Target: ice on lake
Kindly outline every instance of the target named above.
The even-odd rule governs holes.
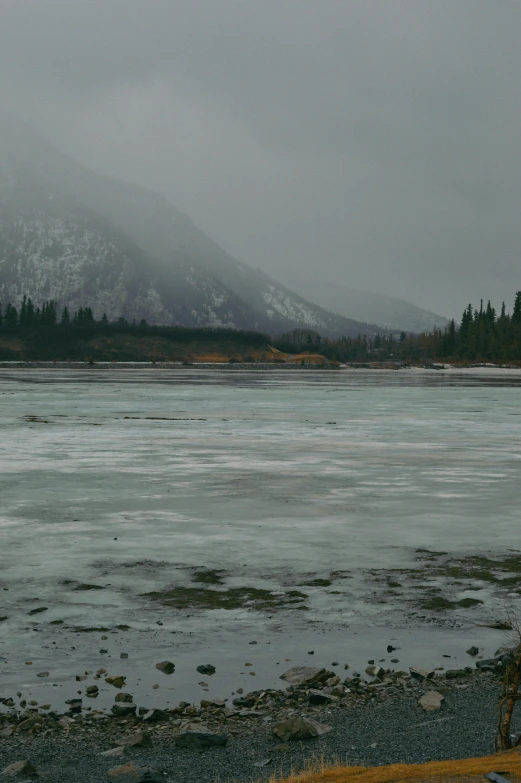
[[[36,688],[35,669],[60,672],[64,681],[77,666],[92,669],[131,647],[127,666],[151,667],[165,657],[193,663],[194,654],[237,668],[233,686],[243,677],[239,661],[256,658],[257,677],[274,678],[273,667],[284,655],[305,663],[309,645],[331,658],[362,658],[392,636],[407,639],[403,661],[423,648],[426,656],[439,657],[442,647],[457,655],[467,639],[497,647],[498,634],[475,627],[514,611],[521,596],[514,590],[507,599],[485,583],[472,591],[452,586],[451,597],[478,596],[479,606],[442,615],[419,610],[408,591],[388,590],[390,569],[417,568],[418,550],[443,551],[456,558],[478,553],[497,558],[520,546],[519,491],[521,449],[520,374],[497,371],[446,372],[341,370],[336,372],[288,370],[94,369],[0,369],[1,442],[0,505],[0,588],[0,658],[4,681],[14,684],[21,675]],[[284,596],[293,590],[307,597],[294,603],[259,609],[253,599],[234,609],[171,608],[144,595],[153,591],[193,587],[221,591],[245,587]],[[207,586],[193,579],[204,568],[221,570],[220,584]],[[191,681],[175,683],[177,700],[198,686]],[[85,627],[110,629],[106,632],[84,632]]]

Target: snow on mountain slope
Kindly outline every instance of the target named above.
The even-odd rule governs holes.
[[[308,277],[300,275],[292,284],[302,296],[307,297],[333,312],[356,319],[362,319],[393,331],[417,332],[430,331],[435,327],[443,327],[450,322],[447,318],[423,309],[407,301],[389,296],[356,289],[332,283],[317,277]]]
[[[0,115],[0,296],[5,305],[7,299],[17,303],[25,293],[34,299],[53,298],[62,306],[90,305],[97,315],[106,312],[109,317],[145,318],[152,323],[224,326],[255,329],[273,334],[301,327],[313,328],[325,336],[374,334],[378,328],[327,311],[274,281],[271,277],[234,259],[161,196],[140,187],[124,183],[96,174],[56,150],[28,127]]]

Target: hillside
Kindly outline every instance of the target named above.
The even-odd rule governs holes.
[[[160,195],[89,171],[42,140],[32,129],[0,115],[0,302],[18,304],[25,293],[35,300],[54,299],[60,307],[76,308],[81,302],[90,301],[96,318],[106,313],[110,320],[122,316],[130,320],[145,318],[149,323],[194,326],[221,326],[252,329],[274,334],[297,328],[311,328],[326,336],[376,334],[378,328],[331,312],[312,303],[262,272],[235,260]]]
[[[319,277],[308,277],[300,275],[295,277],[294,286],[299,294],[312,300],[324,308],[341,315],[349,314],[350,318],[366,321],[396,332],[429,332],[436,327],[443,328],[449,323],[449,319],[416,306],[408,301],[390,296],[352,288],[332,283]]]

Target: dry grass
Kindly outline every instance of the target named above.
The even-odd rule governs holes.
[[[401,764],[373,767],[350,767],[343,765],[330,767],[317,763],[307,772],[281,779],[273,777],[270,783],[400,783],[405,780],[414,783],[441,783],[441,781],[449,781],[453,783],[483,783],[484,775],[494,771],[501,774],[513,783],[521,783],[521,751],[516,749],[508,752],[485,757],[439,762],[431,762],[415,765]]]

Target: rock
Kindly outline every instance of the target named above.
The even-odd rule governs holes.
[[[341,679],[337,674],[337,676],[330,678],[326,681],[326,685],[328,686],[332,686],[333,687],[341,683]]]
[[[26,732],[33,728],[35,726],[43,723],[43,718],[38,715],[33,715],[28,717],[20,723],[19,722],[18,729],[19,731]]]
[[[316,690],[310,690],[308,698],[309,703],[313,705],[317,705],[328,704],[336,700],[333,696],[326,693],[322,691]]]
[[[473,657],[477,656],[479,653],[479,648],[475,646],[472,646],[465,652],[469,655]]]
[[[49,672],[47,671],[45,672],[39,672],[36,677],[45,678],[49,676]]]
[[[382,680],[385,675],[385,670],[380,666],[375,665],[371,665],[366,667],[365,672],[370,676],[376,677]]]
[[[114,715],[120,717],[124,717],[136,714],[137,705],[133,704],[116,704],[112,706],[111,711]]]
[[[172,662],[168,661],[164,661],[156,664],[156,668],[167,675],[171,675],[175,670],[175,666]]]
[[[119,692],[121,693],[116,694],[115,700],[116,702],[133,703],[133,697],[131,694],[123,692]]]
[[[309,718],[298,716],[285,720],[273,727],[272,731],[275,736],[279,738],[282,742],[304,740],[323,735],[332,730],[332,727],[321,724]]]
[[[210,676],[214,674],[216,670],[216,669],[213,665],[209,664],[205,664],[203,665],[199,665],[197,668],[197,672],[201,673],[201,674]]]
[[[296,666],[286,671],[280,678],[295,686],[313,683],[313,682],[320,683],[324,682],[334,676],[334,672],[330,672],[323,668],[307,666]]]
[[[87,697],[94,698],[98,696],[99,692],[99,688],[95,685],[92,685],[87,687],[85,692]]]
[[[125,676],[110,676],[105,678],[105,682],[119,689],[121,689],[125,684]]]
[[[128,659],[129,656],[128,653],[125,652],[121,652],[120,655],[120,659]]]
[[[279,752],[285,752],[289,750],[290,746],[286,743],[281,743],[283,744],[278,744],[274,746],[273,745],[273,750]]]
[[[255,705],[255,700],[245,697],[240,697],[233,699],[232,704],[237,707],[242,708],[247,708]]]
[[[87,680],[87,675],[76,675],[75,678],[76,681],[79,682]]]
[[[7,738],[13,735],[14,731],[14,727],[12,726],[8,726],[0,731],[0,737],[5,738]]]
[[[268,766],[271,762],[272,761],[271,756],[260,761],[254,762],[252,766],[260,768]]]
[[[31,762],[27,760],[20,760],[12,763],[3,769],[1,775],[7,778],[20,778],[28,776],[33,776],[37,775],[37,770]]]
[[[122,766],[110,769],[107,774],[111,781],[115,781],[115,783],[164,783],[164,777],[150,767],[142,766],[134,762],[131,762]]]
[[[119,758],[125,756],[127,752],[125,746],[117,746],[119,747],[112,748],[99,754],[100,756],[110,758]]]
[[[399,648],[397,648],[391,645],[388,645],[387,648],[387,653],[391,653],[395,651],[395,650]]]
[[[419,699],[419,704],[424,710],[428,712],[438,710],[441,706],[444,699],[443,695],[441,693],[434,691],[428,691]]]
[[[426,679],[433,679],[435,675],[435,671],[431,670],[421,669],[413,667],[410,667],[410,676],[415,679],[419,680],[420,682]]]
[[[205,748],[226,746],[228,739],[226,734],[215,734],[204,728],[194,725],[182,731],[175,739],[175,743],[177,747],[188,748]]]
[[[460,670],[447,670],[445,673],[445,678],[448,679],[454,679],[466,676],[467,672],[464,670],[458,669]]]
[[[161,721],[166,719],[167,715],[165,711],[158,709],[154,708],[149,710],[143,714],[142,719],[144,722],[151,723]]]
[[[498,664],[498,659],[484,659],[476,661],[476,668],[484,670],[491,670],[495,669]]]
[[[122,745],[128,747],[148,747],[152,745],[152,738],[151,734],[147,731],[138,731],[126,738],[122,741]]]

